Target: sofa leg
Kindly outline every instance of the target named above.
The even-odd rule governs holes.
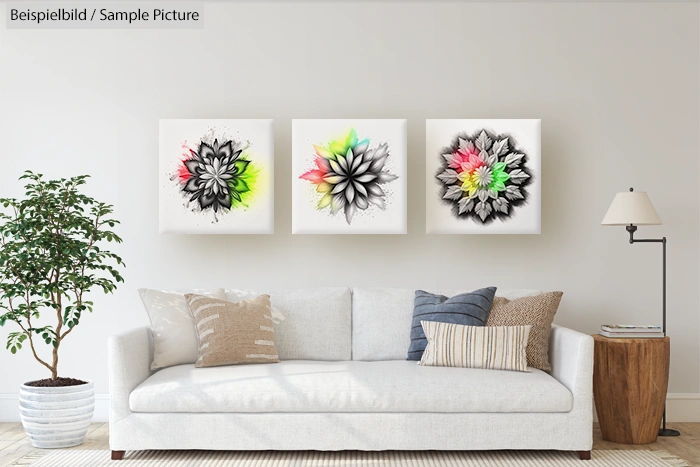
[[[591,451],[576,451],[581,461],[582,460],[591,460]]]
[[[112,450],[111,453],[111,459],[114,460],[122,460],[124,456],[125,452],[126,451],[116,451]]]

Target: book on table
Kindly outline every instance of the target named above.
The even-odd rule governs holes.
[[[629,339],[634,338],[634,339],[645,338],[664,338],[664,332],[611,332],[600,329],[598,333],[603,336],[610,338],[625,338]]]
[[[601,326],[601,330],[608,332],[617,333],[661,333],[662,331],[661,326],[647,325],[614,325],[606,324]]]

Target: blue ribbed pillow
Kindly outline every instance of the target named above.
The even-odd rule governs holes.
[[[412,326],[410,335],[411,339],[407,360],[420,360],[427,344],[426,338],[420,321],[429,321],[451,323],[470,326],[485,326],[496,292],[496,287],[488,287],[471,292],[460,294],[450,298],[442,295],[432,294],[422,290],[416,290]]]

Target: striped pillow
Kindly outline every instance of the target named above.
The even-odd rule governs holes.
[[[528,372],[526,350],[528,338],[531,326],[502,326],[495,327],[467,326],[449,323],[421,321],[428,343],[419,364],[425,366],[438,366],[503,370],[510,370]]]
[[[194,320],[198,343],[198,358],[194,366],[198,368],[227,365],[261,363],[275,363],[279,361],[275,340],[269,295],[262,295],[255,298],[234,303],[224,300],[193,294],[186,294],[185,298]]]

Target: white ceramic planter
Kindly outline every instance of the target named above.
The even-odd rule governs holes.
[[[94,412],[94,385],[91,381],[83,385],[59,387],[33,387],[25,385],[20,385],[20,417],[25,430],[33,446],[39,448],[63,448],[81,444],[89,426]]]

